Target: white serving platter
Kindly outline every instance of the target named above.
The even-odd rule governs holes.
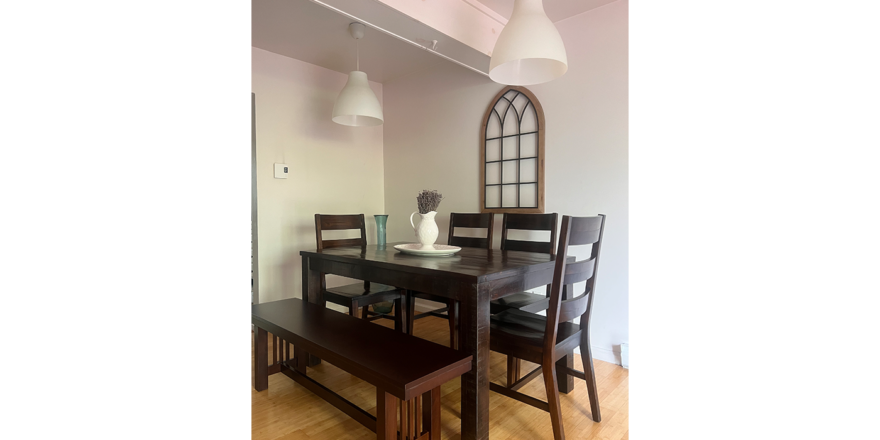
[[[461,248],[456,246],[434,244],[432,249],[423,249],[421,244],[417,243],[409,243],[405,244],[395,245],[394,248],[399,251],[406,254],[422,256],[450,256],[461,250]]]

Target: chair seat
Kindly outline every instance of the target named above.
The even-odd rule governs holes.
[[[418,298],[424,299],[435,302],[446,303],[450,300],[448,298],[437,295],[421,292],[412,292],[412,296]]]
[[[375,283],[370,283],[370,289],[365,291],[363,282],[336,287],[328,288],[325,290],[342,296],[351,297],[361,296],[367,294],[373,294],[382,292],[399,290],[396,288],[391,286]]]
[[[510,309],[490,317],[490,342],[493,351],[498,351],[506,354],[506,350],[496,350],[495,345],[499,346],[511,344],[516,345],[525,344],[535,347],[540,351],[543,347],[543,340],[546,327],[547,317],[514,309]],[[581,330],[579,325],[571,322],[560,322],[558,328],[556,345],[566,342],[579,341]]]
[[[326,300],[340,305],[347,306],[354,300],[358,300],[363,305],[373,304],[377,302],[390,301],[399,298],[402,294],[400,290],[394,287],[376,283],[370,283],[370,287],[369,291],[365,290],[363,283],[353,284],[329,288],[325,289],[324,296]]]
[[[490,314],[497,314],[510,309],[517,309],[529,312],[535,313],[549,308],[549,298],[542,294],[538,294],[527,292],[521,292],[498,299],[490,302]]]

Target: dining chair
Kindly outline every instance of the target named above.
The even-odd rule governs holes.
[[[589,339],[590,318],[595,294],[595,282],[606,216],[601,214],[595,217],[577,217],[563,216],[549,299],[550,305],[545,316],[514,309],[510,309],[490,317],[490,350],[539,364],[538,368],[506,387],[490,382],[490,389],[498,393],[515,399],[550,413],[554,439],[563,440],[564,436],[556,372],[557,367],[568,375],[585,380],[587,387],[593,421],[598,423],[601,419]],[[539,374],[543,375],[548,402],[544,402],[516,391]],[[556,362],[580,345],[584,372],[578,371],[565,366],[558,366]],[[568,263],[570,247],[591,245],[590,258]],[[563,286],[567,286],[570,293],[575,284],[585,282],[583,294],[563,300],[562,295]],[[569,322],[580,316],[580,324]]]
[[[536,252],[555,255],[558,220],[558,213],[551,213],[547,214],[504,214],[502,224],[501,250]],[[509,309],[515,309],[535,313],[549,308],[550,285],[547,285],[543,294],[527,292],[516,293],[490,302],[490,314],[497,314]],[[510,230],[517,231],[534,231],[549,232],[549,240],[545,241],[515,240],[509,238]],[[521,377],[521,360],[508,355],[507,364],[507,381],[508,385],[513,383]],[[563,300],[566,292],[563,287]]]
[[[558,220],[558,213],[548,214],[504,214],[502,224],[501,250],[535,252],[540,253],[555,254]],[[543,294],[524,292],[506,296],[490,303],[490,313],[495,314],[512,308],[530,312],[538,312],[549,308],[549,284]],[[549,241],[512,240],[508,237],[511,230],[520,231],[538,231],[549,232]]]
[[[406,296],[404,291],[394,287],[366,281],[359,283],[330,288],[326,288],[326,275],[322,273],[320,279],[322,295],[321,303],[325,307],[327,301],[348,308],[351,316],[357,317],[360,309],[362,319],[371,320],[382,319],[394,319],[394,330],[404,331],[406,304]],[[315,222],[317,247],[318,251],[331,248],[347,246],[367,246],[364,214],[346,215],[329,215],[315,214]],[[391,318],[384,314],[376,314],[372,317],[368,312],[368,306],[382,302],[393,302],[394,316]],[[323,239],[323,231],[333,231],[348,230],[359,230],[359,238],[331,239]]]
[[[409,334],[413,334],[414,321],[429,316],[440,317],[449,321],[450,337],[450,347],[455,349],[459,347],[458,321],[459,313],[459,303],[454,300],[439,296],[422,292],[408,291],[406,301],[409,308],[406,315],[408,321],[406,327]],[[494,217],[493,213],[478,214],[474,213],[450,213],[450,219],[447,240],[447,244],[452,246],[491,249],[493,237]],[[429,311],[416,315],[414,308],[415,298],[420,298],[435,302],[444,303],[445,307]],[[455,236],[455,228],[465,228],[486,229],[486,237]],[[446,315],[441,314],[446,311]]]

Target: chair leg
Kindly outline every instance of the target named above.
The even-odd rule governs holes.
[[[507,358],[507,386],[509,387],[513,385],[513,383],[520,379],[521,375],[521,360],[512,356],[508,355]]]
[[[454,349],[458,349],[457,339],[458,339],[457,335],[458,307],[458,302],[454,300],[450,300],[447,302],[448,306],[448,317],[450,336],[450,343],[449,347]]]
[[[510,355],[507,355],[507,387],[510,388],[518,379],[516,369],[516,362],[518,359]]]
[[[546,359],[542,363],[542,370],[549,407],[549,411],[551,418],[552,427],[555,440],[563,440],[565,439],[562,421],[561,407],[559,397],[556,378],[555,363]]]
[[[586,382],[593,420],[595,422],[600,422],[601,418],[597,388],[595,380],[595,373],[591,353],[588,336],[585,336],[582,341],[580,348],[581,348],[581,355]]]
[[[414,320],[415,308],[414,310],[415,298],[408,290],[407,295],[407,305],[406,318],[408,322],[407,325],[407,332],[409,335],[413,335]]]
[[[400,298],[393,301],[394,319],[394,331],[404,332],[404,316],[405,314],[401,305],[406,303],[404,298],[403,302]]]

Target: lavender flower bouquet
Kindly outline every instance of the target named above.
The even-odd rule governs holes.
[[[426,214],[432,211],[436,211],[443,197],[442,195],[435,190],[422,190],[417,196],[418,209],[420,214]]]

